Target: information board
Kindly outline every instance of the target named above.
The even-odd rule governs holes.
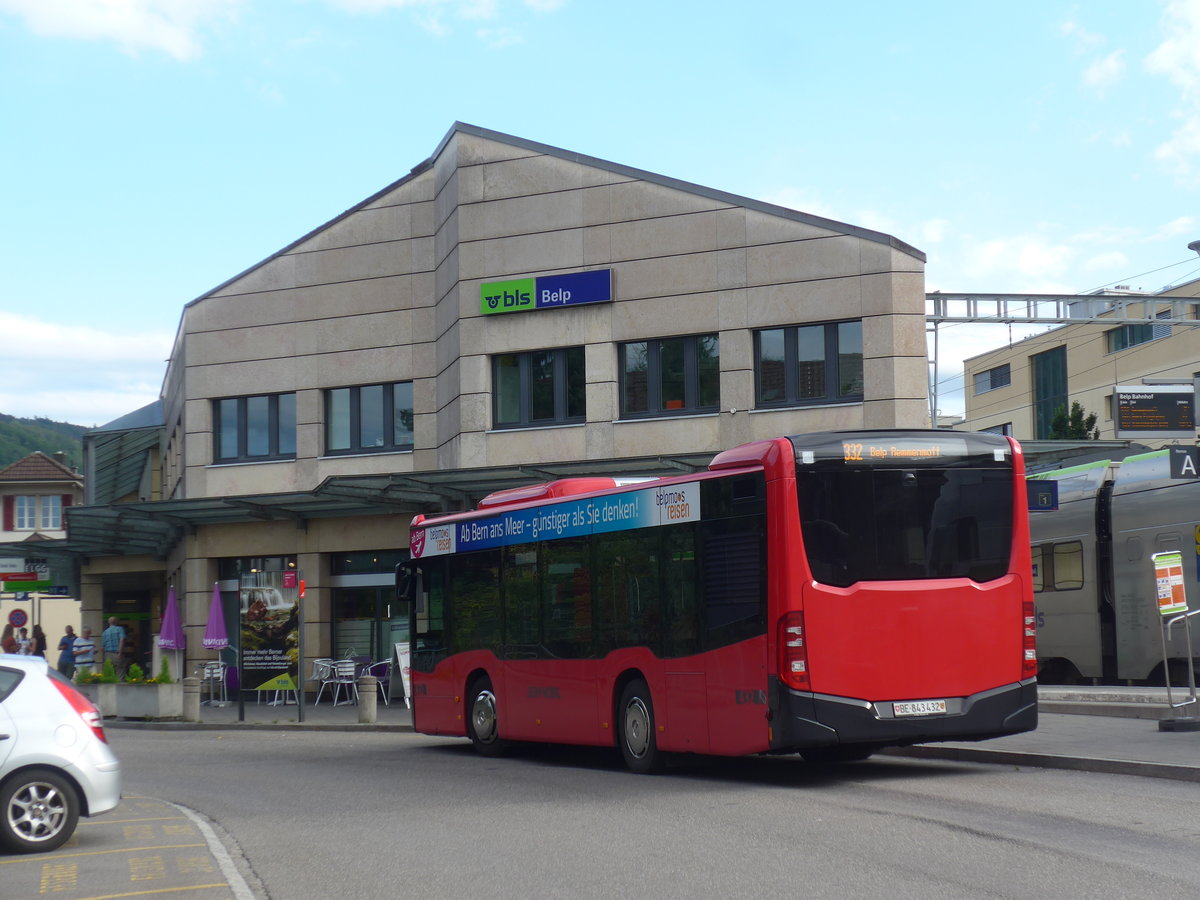
[[[1117,438],[1195,438],[1195,388],[1191,385],[1141,385],[1137,386],[1116,386],[1114,393],[1114,417]]]

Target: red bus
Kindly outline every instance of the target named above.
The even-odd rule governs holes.
[[[794,751],[814,760],[862,759],[884,746],[944,740],[976,740],[1034,729],[1037,719],[1033,608],[1023,455],[1016,441],[995,435],[923,430],[804,434],[746,444],[716,455],[707,472],[627,483],[611,478],[568,479],[491,494],[474,511],[414,519],[402,591],[411,601],[413,721],[419,733],[469,737],[481,753],[494,756],[515,740],[618,747],[634,772],[656,771],[673,752],[727,755]]]

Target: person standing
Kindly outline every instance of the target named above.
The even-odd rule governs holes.
[[[17,644],[14,632],[14,626],[10,623],[6,623],[0,636],[0,652],[11,654],[17,653]]]
[[[33,646],[31,654],[45,658],[48,644],[47,639],[44,632],[39,624],[35,624],[33,628],[32,636]]]
[[[113,660],[116,665],[126,634],[125,628],[119,624],[116,616],[108,618],[108,627],[101,633],[101,642],[104,658]]]
[[[96,655],[96,645],[92,635],[91,627],[83,626],[81,635],[75,639],[73,648],[74,656],[74,662],[77,676],[91,674],[94,667]]]
[[[75,667],[74,645],[77,638],[71,625],[67,625],[63,636],[57,646],[59,653],[57,664],[57,670],[65,677],[69,679],[73,678]]]
[[[27,627],[22,627],[18,630],[17,641],[17,652],[22,655],[31,655],[33,651],[33,642],[29,635]]]

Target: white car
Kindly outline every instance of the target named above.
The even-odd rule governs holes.
[[[83,694],[38,656],[0,654],[0,846],[14,852],[50,851],[58,847],[72,835],[80,815],[93,816],[113,810],[120,801],[120,763],[108,745],[99,711]]]

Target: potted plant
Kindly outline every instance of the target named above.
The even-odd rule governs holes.
[[[119,680],[111,660],[105,660],[100,671],[92,671],[77,678],[76,685],[100,710],[102,715],[112,715],[115,708],[115,698],[111,691],[111,686],[116,684]]]
[[[146,678],[143,669],[137,664],[130,665],[124,680],[101,687],[100,705],[102,710],[110,709],[105,704],[107,688],[112,692],[112,710],[118,716],[124,718],[163,719],[180,719],[183,713],[182,684],[174,681],[170,673],[167,661],[164,656],[159,675],[153,678]]]

